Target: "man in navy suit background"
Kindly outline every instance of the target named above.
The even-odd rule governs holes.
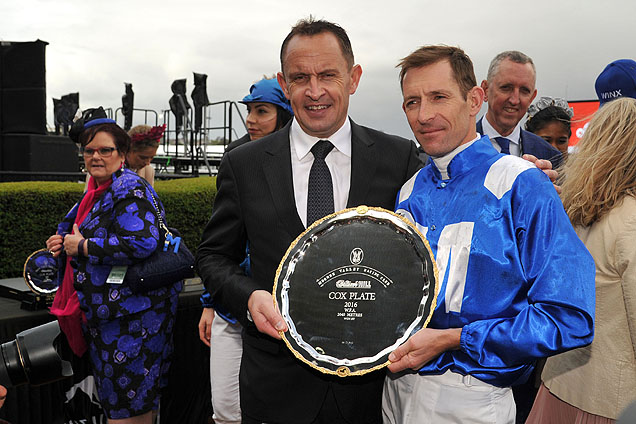
[[[497,55],[490,63],[486,80],[482,81],[481,86],[486,94],[485,100],[488,104],[488,109],[484,117],[477,122],[477,132],[483,135],[488,135],[497,150],[517,156],[530,154],[540,159],[550,160],[555,168],[561,163],[561,154],[542,138],[522,129],[520,122],[525,115],[530,105],[537,94],[536,84],[536,70],[532,59],[519,51],[505,51]]]

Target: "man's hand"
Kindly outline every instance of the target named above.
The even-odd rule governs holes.
[[[214,317],[214,312],[213,308],[203,308],[200,320],[198,325],[199,333],[200,340],[210,348],[211,331],[211,327]]]
[[[285,332],[288,329],[282,317],[275,307],[271,293],[264,290],[255,290],[250,296],[248,300],[248,308],[254,323],[259,331],[276,339],[281,339],[279,331]]]
[[[541,170],[549,177],[553,184],[558,194],[562,193],[561,192],[561,187],[555,184],[558,177],[558,172],[552,169],[552,163],[548,160],[538,159],[533,155],[527,154],[523,154],[522,158],[534,164],[537,168]]]
[[[389,359],[391,363],[388,367],[391,372],[398,372],[408,368],[416,370],[421,368],[425,364],[438,356],[445,351],[459,348],[462,328],[443,329],[445,330],[423,328],[416,333],[389,355]]]

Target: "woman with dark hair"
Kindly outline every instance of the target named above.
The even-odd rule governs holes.
[[[241,138],[229,144],[226,151],[233,149],[249,141],[253,141],[279,130],[287,124],[294,115],[289,102],[286,98],[276,78],[264,78],[250,87],[250,94],[246,95],[240,102],[246,105],[248,113],[246,121],[248,133]]]
[[[541,97],[541,99],[529,107],[527,120],[525,124],[526,130],[531,132],[541,137],[561,152],[564,158],[568,155],[568,142],[571,135],[571,119],[573,115],[573,111],[565,100],[561,98]]]
[[[79,144],[90,176],[87,191],[58,226],[57,233],[46,241],[47,248],[60,263],[62,280],[50,311],[56,315],[74,353],[80,357],[88,351],[100,401],[109,423],[151,423],[153,414],[158,408],[160,390],[165,384],[172,347],[172,332],[181,282],[152,291],[136,294],[122,281],[127,266],[149,257],[161,244],[157,215],[165,216],[165,211],[154,190],[137,175],[123,166],[130,147],[130,137],[100,108],[87,110],[71,129],[70,137]],[[159,210],[155,209],[153,197]]]
[[[235,319],[220,309],[216,309],[217,320],[215,318],[215,306],[207,290],[201,298],[204,307],[199,324],[199,337],[210,349],[210,362],[211,394],[215,424],[237,424],[241,422],[241,415],[239,393],[239,372],[242,349],[241,326]],[[293,112],[289,103],[275,78],[269,79],[265,78],[250,86],[250,93],[240,101],[247,105],[248,113],[246,121],[248,134],[228,145],[225,151],[229,151],[243,144],[257,140],[284,127],[293,116]],[[249,275],[249,255],[242,264],[245,273]]]
[[[564,176],[561,197],[566,211],[578,235],[594,258],[596,270],[596,301],[594,339],[590,345],[548,358],[541,376],[543,382],[527,422],[532,424],[537,423],[567,424],[572,423],[605,424],[613,423],[624,409],[636,398],[636,243],[636,165],[636,99],[622,98],[607,103],[595,114],[578,144],[577,153],[568,158],[562,171]]]

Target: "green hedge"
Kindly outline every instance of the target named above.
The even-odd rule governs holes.
[[[84,184],[69,182],[35,182],[22,182],[0,183],[0,229],[3,233],[0,245],[0,278],[11,278],[21,276],[26,258],[34,251],[44,248],[46,239],[56,231],[57,225],[79,198],[83,190]],[[188,246],[194,251],[198,245],[203,228],[209,219],[216,191],[215,178],[199,177],[155,182],[155,188],[166,209],[168,225],[179,230]]]

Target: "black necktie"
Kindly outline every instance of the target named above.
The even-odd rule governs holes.
[[[330,171],[324,159],[334,147],[332,143],[327,140],[320,140],[312,147],[311,151],[314,156],[314,160],[309,175],[308,190],[307,213],[307,228],[315,221],[325,216],[334,212],[333,184]]]
[[[495,137],[495,140],[501,148],[501,153],[506,154],[510,154],[509,146],[510,144],[510,140],[504,137]]]

